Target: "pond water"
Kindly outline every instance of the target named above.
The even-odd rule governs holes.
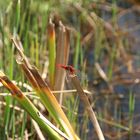
[[[108,101],[109,103],[105,106],[108,107],[109,114],[111,114],[113,118],[117,117],[117,120],[119,116],[120,117],[124,118],[124,126],[128,126],[130,109],[129,106],[129,97],[130,93],[135,97],[134,114],[133,123],[134,131],[131,137],[125,136],[127,137],[121,137],[120,140],[124,139],[128,140],[128,139],[132,140],[136,140],[140,139],[139,124],[140,126],[140,74],[140,7],[132,7],[132,5],[131,4],[127,4],[127,5],[118,1],[118,5],[126,9],[119,13],[117,17],[118,26],[120,31],[124,33],[128,33],[126,34],[128,35],[121,37],[127,39],[127,41],[129,48],[127,48],[129,49],[123,48],[127,50],[130,57],[131,63],[131,67],[132,67],[131,71],[129,71],[127,66],[124,66],[125,60],[121,60],[123,61],[119,63],[124,65],[114,77],[115,76],[117,75],[122,76],[121,81],[113,85],[114,94],[115,93],[121,97],[123,97],[119,99],[118,105],[121,109],[120,110],[122,114],[115,114],[116,112],[115,111],[117,100],[112,100],[112,101],[107,98],[103,97],[96,102],[96,107],[97,105],[98,110],[100,110],[104,109],[105,104],[102,102]],[[104,20],[109,21],[112,16],[111,12],[101,11],[101,16]],[[89,64],[92,66],[94,63],[94,58],[93,51],[89,52],[88,55]],[[103,82],[102,84],[100,83],[99,87],[95,89],[99,89],[100,92],[101,90],[102,89],[107,88],[107,85]],[[94,73],[89,73],[89,81],[93,81],[94,80],[93,76],[90,76]],[[106,127],[102,129],[106,129],[110,130],[110,129]],[[92,140],[91,135],[92,134],[88,134],[90,135],[90,140]],[[103,67],[101,67],[105,70],[107,68]],[[120,138],[114,138],[114,139],[118,140]],[[138,132],[135,131],[136,129]],[[114,132],[115,134],[115,129]],[[113,135],[112,138],[113,139]]]

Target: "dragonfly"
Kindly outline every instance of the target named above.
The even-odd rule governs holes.
[[[82,80],[87,80],[87,74],[86,76],[84,72],[80,72],[80,70],[76,69],[72,66],[71,65],[57,64],[58,69],[59,68],[62,68],[68,72],[66,76],[66,80],[69,81],[69,77],[68,79],[69,75],[68,77],[69,73],[71,75],[75,75],[80,79],[78,80],[84,79]]]
[[[69,74],[75,74],[77,70],[73,67],[74,66],[69,65],[58,64],[57,66],[64,69],[69,72],[71,73]]]

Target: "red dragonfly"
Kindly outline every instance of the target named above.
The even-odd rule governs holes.
[[[70,65],[66,65],[68,66],[62,64],[58,64],[57,66],[62,68],[68,71],[72,74],[75,74],[76,71],[74,67]]]
[[[74,75],[76,75],[80,80],[81,78],[81,75],[82,77],[83,78],[87,79],[86,78],[85,75],[82,75],[81,74],[81,72],[73,67],[74,66],[68,65],[58,64],[57,67],[62,68],[69,72],[69,74]],[[66,79],[69,81],[67,78],[67,77],[66,75]]]

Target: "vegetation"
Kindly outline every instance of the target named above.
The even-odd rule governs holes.
[[[52,0],[0,0],[0,139],[5,140],[20,140],[28,139],[32,140],[42,139],[40,140],[49,139],[87,140],[122,139],[139,139],[140,135],[139,126],[139,85],[139,40],[139,20],[138,16],[139,12],[138,1],[125,2],[120,0],[78,0],[74,1]]]

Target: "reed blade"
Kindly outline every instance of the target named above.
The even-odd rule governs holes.
[[[30,64],[26,56],[24,55],[23,50],[19,49],[22,48],[18,45],[21,44],[19,41],[13,38],[12,40],[15,45],[16,48],[18,52],[17,58],[16,59],[18,63],[22,68],[25,75],[32,85],[35,90],[37,91],[38,95],[40,98],[42,102],[53,118],[63,129],[67,135],[68,135],[70,139],[74,140],[78,140],[79,139],[73,129],[70,123],[65,114],[61,108],[58,102],[52,92],[48,86],[46,82],[44,82],[44,81],[36,68]]]
[[[60,23],[59,27],[60,25],[59,30],[58,41],[56,53],[56,62],[55,77],[55,81],[54,90],[60,90],[60,91],[64,89],[64,86],[66,74],[65,71],[59,69],[58,66],[60,64],[67,65],[68,63],[69,54],[70,44],[70,40],[69,42],[70,36],[69,29],[66,27],[60,22],[59,25]],[[59,98],[57,95],[56,97],[61,105],[63,101],[63,93],[60,93],[60,94]]]
[[[51,19],[49,20],[48,31],[48,41],[49,55],[49,77],[50,83],[53,88],[54,84],[54,80],[55,70],[55,65],[56,51],[56,44],[55,43],[56,41],[55,37],[56,39],[55,34],[55,28],[54,24],[53,24]]]
[[[94,111],[93,110],[88,99],[88,98],[85,93],[80,84],[80,82],[76,74],[75,73],[74,68],[71,66],[66,66],[64,67],[63,65],[62,69],[63,68],[68,72],[68,76],[70,77],[72,82],[78,93],[81,100],[84,104],[85,105],[85,109],[86,109],[90,119],[91,119],[92,122],[94,127],[95,127],[96,132],[98,136],[99,140],[105,140],[104,136],[99,124]]]
[[[68,139],[69,139],[66,135],[57,128],[42,115],[39,111],[32,103],[22,92],[14,83],[10,81],[8,77],[2,72],[0,70],[0,81],[3,85],[6,88],[10,91],[12,95],[22,106],[30,115],[40,126],[41,128],[45,130],[45,131],[48,135],[51,138],[57,140],[62,140],[63,138]]]

